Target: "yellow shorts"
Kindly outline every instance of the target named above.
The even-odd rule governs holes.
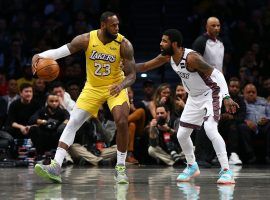
[[[109,87],[110,89],[111,85],[108,86],[94,87],[88,84],[85,84],[85,86],[82,91],[76,103],[77,107],[84,110],[88,112],[92,115],[96,117],[97,117],[98,111],[101,106],[107,101],[110,110],[112,110],[115,106],[120,105],[121,105],[125,102],[129,103],[127,89],[122,90],[118,96],[111,96],[109,92]]]

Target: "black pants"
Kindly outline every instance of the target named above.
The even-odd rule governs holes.
[[[29,131],[29,135],[33,143],[33,145],[36,149],[38,155],[43,155],[46,151],[50,151],[51,149],[55,149],[57,148],[59,139],[60,139],[61,133],[60,133],[55,130],[47,130],[36,126],[32,126]]]
[[[240,134],[241,134],[239,130],[239,124],[237,121],[233,120],[228,120],[224,121],[220,121],[219,126],[219,131],[221,135],[225,141],[227,149],[227,151],[229,154],[233,152],[239,154],[239,148],[238,150],[240,139]]]
[[[263,126],[258,125],[258,132],[256,133],[245,124],[242,124],[241,127],[240,132],[241,130],[241,136],[243,139],[243,148],[249,158],[250,157],[255,156],[255,152],[253,146],[255,140],[263,142],[266,149],[266,156],[270,157],[270,122],[269,122]]]

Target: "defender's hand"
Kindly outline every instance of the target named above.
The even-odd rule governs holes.
[[[228,99],[224,99],[224,104],[227,112],[230,113],[235,113],[237,109],[238,107],[239,109],[239,105],[230,98]]]

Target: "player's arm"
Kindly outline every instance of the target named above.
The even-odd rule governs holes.
[[[120,85],[112,85],[112,87],[110,89],[110,94],[114,96],[114,95],[118,95],[121,91],[121,90],[130,86],[135,82],[136,78],[135,61],[134,56],[134,52],[132,44],[126,39],[124,38],[122,42],[121,41],[120,52],[122,60],[123,70],[125,74],[125,78]]]
[[[230,113],[235,113],[237,108],[239,108],[239,105],[231,99],[229,93],[228,88],[224,75],[218,70],[209,65],[202,57],[202,56],[197,53],[190,53],[187,58],[187,65],[190,71],[191,70],[195,70],[199,72],[200,73],[204,74],[205,78],[210,77],[211,77],[211,79],[215,80],[217,84],[220,88],[220,91],[224,100],[224,104],[226,108],[226,111]]]
[[[139,72],[143,72],[151,70],[159,67],[163,65],[168,62],[169,62],[170,57],[164,56],[162,56],[161,54],[159,55],[153,59],[149,61],[142,63],[137,63],[136,66],[136,71]]]
[[[87,33],[85,34],[79,35],[74,38],[73,38],[71,42],[64,45],[56,49],[51,49],[38,54],[35,54],[32,59],[32,69],[35,69],[35,67],[37,63],[40,58],[50,58],[56,60],[67,56],[77,52],[81,50],[86,50],[88,46],[89,40],[89,33]]]
[[[123,70],[125,73],[125,78],[121,84],[123,88],[126,88],[130,86],[135,82],[136,78],[135,61],[134,56],[134,52],[132,44],[126,39],[124,37],[124,39],[121,44],[120,53],[123,60],[122,59],[123,66]]]

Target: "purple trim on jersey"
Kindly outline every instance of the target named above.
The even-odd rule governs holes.
[[[180,121],[180,126],[193,129],[199,129],[202,127],[198,125],[197,125],[184,122]]]
[[[220,112],[219,98],[220,88],[217,84],[217,83],[212,80],[210,76],[207,77],[207,76],[202,73],[198,73],[201,77],[205,83],[212,91],[212,99],[213,99],[212,103],[214,115],[214,120],[218,122],[220,118],[220,114],[219,110]]]

